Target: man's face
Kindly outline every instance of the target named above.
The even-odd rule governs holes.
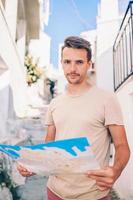
[[[63,50],[62,55],[62,59],[61,61],[65,76],[70,84],[80,84],[84,81],[86,80],[87,71],[91,63],[87,58],[87,51],[84,49],[78,49],[65,47]]]

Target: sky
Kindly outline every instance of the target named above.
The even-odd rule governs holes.
[[[93,29],[97,28],[96,27],[97,6],[99,0],[50,0],[50,14],[48,26],[47,27],[46,25],[44,30],[51,38],[51,55],[50,53],[51,58],[51,62],[56,69],[58,66],[58,52],[59,44],[63,42],[65,38],[66,37],[72,35],[80,35],[81,32]]]

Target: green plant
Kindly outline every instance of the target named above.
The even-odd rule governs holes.
[[[110,200],[120,200],[120,199],[117,193],[114,189],[111,189],[110,194],[109,192]]]
[[[55,92],[54,88],[55,90],[56,81],[50,80],[48,77],[47,81],[47,85],[49,85],[49,89],[52,97],[53,99]]]

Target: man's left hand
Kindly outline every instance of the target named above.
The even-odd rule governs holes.
[[[87,172],[87,176],[90,178],[91,178],[96,181],[97,187],[98,185],[99,190],[104,191],[102,190],[107,190],[111,188],[112,188],[113,185],[116,180],[119,176],[119,174],[115,168],[111,167],[105,167],[105,168],[98,170],[91,170]]]

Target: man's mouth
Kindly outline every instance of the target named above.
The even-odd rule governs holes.
[[[69,77],[74,78],[80,75],[78,74],[68,74]]]

